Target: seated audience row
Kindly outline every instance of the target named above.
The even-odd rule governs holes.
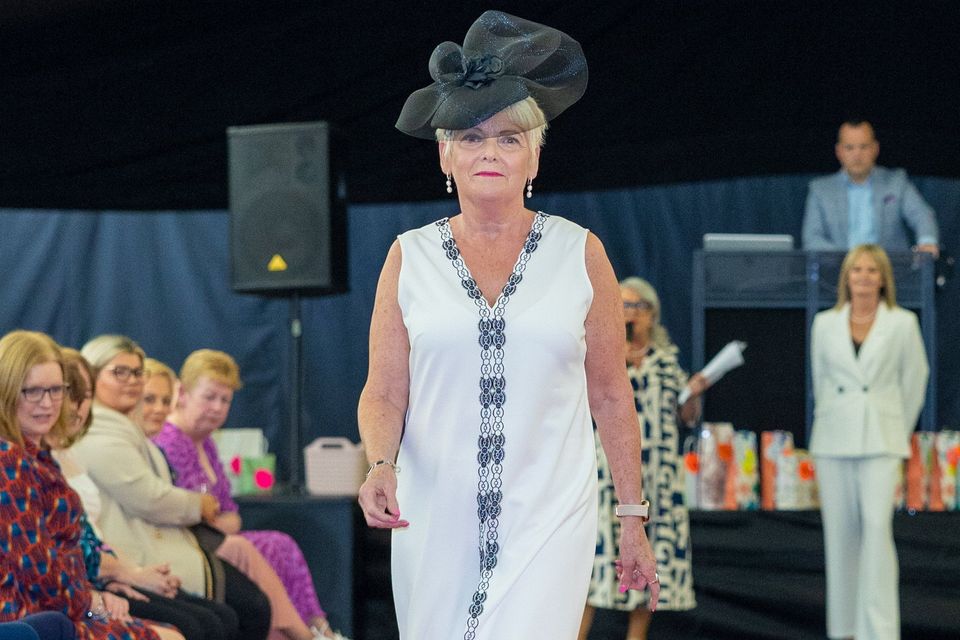
[[[78,543],[82,534],[83,509],[78,496],[69,486],[43,440],[49,436],[62,437],[66,429],[66,412],[63,405],[65,387],[62,354],[54,341],[44,334],[25,331],[13,331],[0,340],[0,464],[6,471],[0,475],[0,568],[0,621],[12,622],[40,612],[53,611],[66,615],[73,624],[76,637],[91,640],[111,637],[124,640],[158,640],[158,634],[141,620],[130,617],[124,600],[107,591],[96,589],[88,579],[83,551]]]
[[[4,420],[0,436],[0,455],[11,456],[38,470],[34,486],[16,488],[23,495],[35,491],[56,500],[45,508],[60,511],[71,505],[64,536],[49,531],[70,552],[58,551],[56,560],[70,559],[75,584],[62,585],[58,600],[42,587],[45,568],[42,558],[29,562],[5,555],[1,620],[16,620],[28,613],[47,610],[62,611],[75,623],[78,637],[155,638],[163,640],[230,639],[313,640],[317,638],[344,638],[331,628],[319,604],[303,555],[293,538],[278,532],[240,532],[241,522],[214,449],[204,448],[203,463],[210,470],[205,483],[173,485],[176,473],[148,436],[160,431],[171,408],[180,410],[178,421],[189,426],[208,425],[207,435],[224,423],[234,390],[240,387],[239,368],[226,353],[203,350],[190,357],[201,366],[186,367],[188,382],[178,390],[176,407],[172,402],[177,382],[172,371],[160,362],[147,360],[142,349],[127,337],[111,335],[91,339],[80,352],[60,348],[45,334],[17,330],[0,340],[15,357],[6,357],[0,348],[0,369],[20,366],[22,375],[0,375],[11,386],[0,394],[12,398],[14,420]],[[9,504],[28,504],[28,513],[0,512],[8,538],[17,535],[19,528],[6,526],[16,519],[44,519],[44,504],[14,498]],[[40,354],[28,363],[16,353],[32,350]],[[57,545],[45,540],[33,553]],[[123,626],[104,631],[95,624]],[[0,540],[15,548],[24,541]],[[172,422],[162,427],[180,433]],[[219,394],[207,393],[220,385]]]

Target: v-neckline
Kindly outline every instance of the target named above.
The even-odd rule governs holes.
[[[524,255],[530,253],[530,243],[539,241],[540,233],[538,228],[542,228],[543,222],[548,216],[540,211],[536,211],[524,241],[521,246],[509,276],[500,288],[496,298],[492,305],[477,283],[470,269],[461,253],[448,218],[440,221],[449,235],[449,241],[444,243],[449,258],[452,250],[459,261],[462,265],[461,284],[465,289],[475,288],[479,294],[479,298],[475,298],[478,303],[482,303],[485,311],[491,314],[500,306],[506,294],[511,294],[519,281],[520,269]]]
[[[872,342],[870,339],[875,332],[880,313],[879,304],[875,313],[875,317],[863,338],[858,349],[854,346],[853,330],[851,326],[852,320],[852,304],[848,309],[848,314],[845,321],[850,339],[849,343],[849,348],[853,355],[855,361],[859,364],[862,362],[861,357],[867,347],[868,342]]]

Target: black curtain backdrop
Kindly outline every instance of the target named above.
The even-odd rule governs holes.
[[[881,161],[919,175],[960,177],[960,126],[957,118],[960,87],[960,4],[946,1],[748,1],[696,2],[617,0],[599,3],[534,0],[527,2],[410,2],[267,0],[197,2],[184,0],[37,0],[0,2],[0,206],[129,210],[224,209],[227,201],[225,128],[234,125],[321,120],[332,122],[350,141],[350,195],[352,202],[392,202],[434,199],[444,192],[434,148],[392,129],[406,95],[428,83],[427,61],[434,46],[445,40],[461,41],[469,25],[484,9],[497,8],[561,28],[582,42],[590,65],[590,84],[585,98],[554,124],[536,187],[548,192],[592,190],[759,175],[827,172],[835,167],[832,149],[839,120],[852,113],[874,120],[882,146]]]

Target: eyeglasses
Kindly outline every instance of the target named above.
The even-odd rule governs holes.
[[[502,133],[494,137],[496,138],[498,147],[505,151],[516,151],[526,149],[526,141],[522,134],[516,133]],[[465,149],[477,149],[483,146],[487,138],[483,135],[474,131],[469,131],[455,139],[456,143],[461,147]]]
[[[649,310],[653,309],[653,305],[647,301],[639,301],[637,302],[624,302],[623,305],[624,309],[643,310]]]
[[[125,382],[129,380],[131,376],[137,379],[142,379],[145,373],[144,369],[142,367],[134,368],[122,365],[118,365],[106,370],[111,372],[119,382]]]
[[[25,400],[32,403],[38,403],[42,401],[44,395],[49,394],[51,401],[55,402],[62,399],[65,391],[69,389],[69,385],[57,385],[48,387],[31,387],[20,389]]]

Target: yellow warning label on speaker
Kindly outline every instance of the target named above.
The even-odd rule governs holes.
[[[267,265],[268,271],[273,272],[286,271],[288,267],[287,263],[285,261],[280,254],[274,254]]]

